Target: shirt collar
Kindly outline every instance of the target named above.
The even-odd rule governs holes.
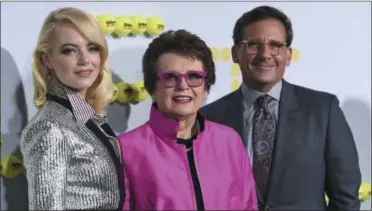
[[[95,116],[96,112],[87,102],[80,97],[78,95],[75,91],[63,84],[57,79],[56,78],[52,78],[49,84],[48,90],[48,94],[54,95],[58,97],[60,97],[69,101],[71,105],[72,109],[72,112],[75,118],[78,123],[85,124],[91,117]],[[105,119],[105,114],[104,117]]]
[[[149,125],[157,136],[166,141],[173,142],[171,143],[176,143],[177,138],[177,134],[179,127],[179,126],[178,122],[171,118],[170,118],[160,111],[158,109],[156,103],[153,103],[151,107],[150,116],[148,123]],[[205,118],[202,114],[198,112],[196,117],[196,121],[198,121],[199,125],[199,133],[196,134],[198,137],[203,135],[204,130],[205,126]]]
[[[242,83],[241,87],[241,91],[243,98],[244,105],[245,109],[250,108],[254,103],[259,96],[263,95],[264,94],[250,87],[243,83]],[[274,99],[278,101],[280,101],[280,97],[282,88],[282,80],[278,81],[267,94],[268,95],[272,97]]]

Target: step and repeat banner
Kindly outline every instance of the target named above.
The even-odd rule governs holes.
[[[283,2],[266,3],[250,2],[74,2],[2,2],[1,9],[1,187],[1,210],[27,209],[27,183],[25,179],[19,147],[19,137],[23,128],[36,112],[33,102],[33,86],[31,74],[31,57],[43,22],[50,11],[63,7],[75,7],[83,9],[93,15],[100,24],[107,36],[110,54],[109,58],[116,88],[112,103],[108,109],[108,120],[117,134],[130,130],[145,122],[148,118],[151,98],[143,88],[141,65],[142,56],[149,42],[162,31],[172,29],[185,29],[200,36],[211,47],[217,70],[216,84],[212,88],[205,105],[240,87],[241,77],[239,67],[231,60],[232,31],[236,20],[245,12],[263,4],[276,7],[284,11],[292,21],[294,33],[292,64],[287,68],[285,79],[293,83],[315,89],[330,92],[336,95],[353,131],[358,149],[364,185],[361,188],[361,198],[366,199],[370,196],[371,159],[371,4],[358,2],[303,2],[299,3]],[[364,210],[371,210],[370,200],[368,200],[361,205]]]

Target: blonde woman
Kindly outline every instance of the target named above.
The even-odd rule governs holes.
[[[93,209],[112,210],[121,208],[124,198],[121,164],[121,157],[116,138],[106,121],[104,110],[112,96],[112,82],[111,75],[107,67],[108,48],[104,35],[91,15],[75,8],[63,8],[50,13],[43,24],[33,56],[34,103],[39,110],[23,131],[21,141],[21,148],[27,173],[30,210],[62,210]]]

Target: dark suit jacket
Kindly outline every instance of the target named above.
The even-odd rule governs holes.
[[[262,206],[262,210],[359,210],[360,204],[358,193],[361,181],[361,175],[359,167],[357,151],[351,130],[339,105],[339,101],[335,95],[298,86],[283,81],[283,84],[279,106],[279,114],[278,127],[269,182],[269,187],[265,202]],[[243,112],[241,91],[239,89],[202,108],[202,112],[206,115],[207,119],[232,127],[242,136],[242,120]],[[325,192],[331,198],[327,209],[324,196]]]

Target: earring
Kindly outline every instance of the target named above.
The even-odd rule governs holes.
[[[50,68],[45,68],[47,69],[46,73],[48,81],[49,80],[51,80],[53,76],[53,70]]]
[[[208,97],[209,93],[206,89],[204,95],[204,99],[205,101]]]

